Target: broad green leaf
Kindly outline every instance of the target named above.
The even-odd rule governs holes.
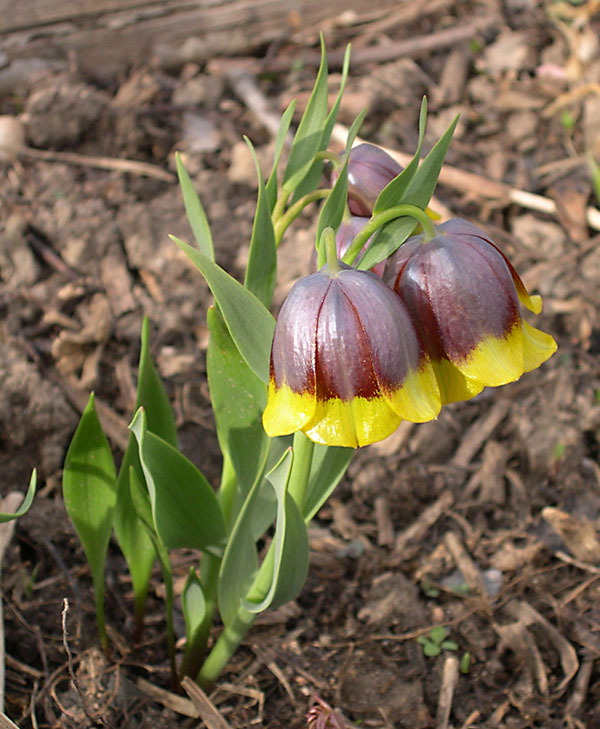
[[[213,489],[193,463],[167,442],[147,430],[144,409],[139,409],[130,427],[137,440],[140,459],[150,498],[154,526],[160,539],[167,548],[189,548],[219,550],[225,538],[225,527],[222,513]]]
[[[111,450],[94,407],[94,395],[92,392],[68,449],[65,461],[62,484],[65,507],[81,541],[91,571],[96,601],[96,612],[100,637],[103,647],[108,647],[104,623],[104,572],[108,545],[112,528],[113,513],[116,500],[116,474]]]
[[[350,150],[366,114],[364,109],[357,117],[348,133],[345,160],[335,184],[330,194],[322,208],[318,219],[316,236],[318,257],[318,268],[324,265],[326,256],[324,247],[320,245],[323,230],[327,227],[331,227],[336,232],[342,221],[347,203],[347,172]]]
[[[326,150],[334,127],[348,76],[350,57],[350,44],[346,48],[343,64],[340,87],[336,100],[326,119],[318,151]],[[321,180],[323,168],[323,160],[319,159],[315,159],[307,173],[300,184],[296,186],[292,199],[293,202],[316,189]]]
[[[272,169],[266,184],[266,191],[271,213],[276,203],[278,189],[278,184],[277,171],[282,150],[289,130],[297,100],[293,99],[283,114],[280,123],[275,142],[275,145]]]
[[[245,497],[264,465],[269,440],[262,425],[262,413],[266,404],[266,389],[264,384],[247,365],[233,341],[217,307],[210,307],[207,313],[207,321],[210,335],[207,353],[207,373],[218,438],[222,452],[227,454],[232,463],[242,495]]]
[[[251,292],[212,261],[195,249],[174,236],[170,236],[200,271],[206,280],[215,298],[231,336],[242,356],[250,368],[263,382],[268,383],[270,352],[275,325],[275,320],[269,311]]]
[[[424,210],[427,206],[435,189],[442,165],[458,120],[458,115],[452,123],[449,128],[434,146],[419,166],[401,200],[398,204],[412,204]],[[416,223],[413,218],[400,218],[391,221],[376,233],[371,244],[360,260],[357,267],[363,270],[368,270],[381,261],[392,255],[414,230]]]
[[[316,153],[320,149],[320,145],[327,113],[328,94],[327,89],[328,74],[325,48],[323,36],[321,36],[321,63],[313,89],[307,105],[296,132],[289,155],[282,182],[282,189],[291,193],[302,181],[310,169]]]
[[[117,540],[127,562],[132,581],[136,606],[136,620],[140,628],[152,568],[156,557],[155,550],[146,530],[140,521],[131,499],[129,470],[133,467],[137,477],[145,487],[143,474],[138,456],[138,448],[134,435],[130,435],[117,480],[117,500],[114,518],[114,529]],[[148,318],[144,317],[141,330],[141,346],[137,384],[136,409],[143,406],[146,413],[148,428],[173,446],[177,447],[177,434],[174,418],[167,394],[150,355]]]
[[[409,163],[401,173],[395,178],[389,182],[379,195],[375,203],[373,211],[373,215],[398,204],[412,179],[417,171],[426,128],[427,110],[427,102],[426,97],[423,97],[420,113],[419,122],[419,134],[417,148],[413,157]]]
[[[210,259],[214,261],[214,250],[211,232],[206,215],[198,195],[178,153],[175,156],[178,177],[183,197],[187,217],[199,250]]]
[[[175,651],[175,639],[173,617],[174,588],[172,567],[167,549],[158,536],[154,528],[151,505],[147,489],[138,476],[132,465],[129,469],[131,501],[141,522],[146,530],[147,534],[153,545],[160,565],[165,592],[165,604],[169,659],[172,677],[176,678]]]
[[[308,539],[305,522],[294,500],[288,492],[289,479],[293,461],[293,455],[290,448],[283,456],[277,465],[267,474],[266,478],[274,489],[277,500],[277,519],[274,537],[267,556],[252,587],[243,603],[244,608],[253,613],[261,612],[269,607],[275,608],[295,598],[303,587],[308,569],[309,556]],[[264,595],[264,579],[263,572],[269,573],[270,586]]]
[[[314,444],[312,461],[303,509],[304,518],[307,524],[314,517],[323,504],[331,494],[345,473],[355,451],[351,448],[337,447]]]
[[[271,217],[271,212],[259,164],[253,147],[249,139],[245,138],[254,161],[258,182],[258,196],[244,284],[266,307],[270,306],[276,281],[277,269],[277,259],[275,234]]]
[[[6,513],[0,513],[0,523],[4,523],[20,517],[27,513],[33,501],[36,489],[37,477],[36,469],[34,469],[31,476],[29,486],[24,498],[18,510],[14,514]]]

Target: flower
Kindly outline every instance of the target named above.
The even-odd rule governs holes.
[[[452,219],[439,226],[435,237],[429,240],[422,234],[409,238],[391,258],[383,278],[404,301],[429,354],[437,377],[443,403],[472,398],[486,386],[499,386],[518,379],[522,374],[538,367],[556,351],[556,344],[553,338],[529,325],[521,316],[519,302],[536,314],[541,312],[542,302],[540,296],[530,296],[511,263],[483,231],[463,219]]]
[[[370,217],[379,194],[389,182],[402,172],[403,168],[384,150],[372,144],[364,143],[352,148],[349,154],[348,169],[348,205],[352,215]]]
[[[267,405],[263,415],[263,425],[268,435],[273,437],[303,430],[310,439],[322,444],[351,447],[362,446],[384,438],[394,431],[402,419],[421,422],[436,418],[441,406],[439,390],[432,367],[400,298],[373,273],[357,270],[340,263],[340,269],[332,274],[327,267],[296,282],[282,307],[277,322],[272,346]]]

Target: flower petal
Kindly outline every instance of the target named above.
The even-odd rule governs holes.
[[[465,376],[484,386],[499,386],[516,380],[523,374],[524,352],[522,327],[518,323],[505,337],[485,336],[478,345],[463,361],[453,361],[456,366]]]
[[[554,339],[549,335],[531,326],[525,321],[522,322],[523,329],[524,361],[523,371],[528,372],[538,367],[544,362],[551,357],[557,349],[557,345]]]
[[[268,436],[273,437],[290,434],[303,428],[312,417],[316,407],[316,397],[314,393],[307,392],[301,393],[294,392],[287,384],[277,389],[272,378],[269,383],[267,404],[263,414],[263,426]]]
[[[313,418],[303,429],[307,436],[316,442],[331,445],[349,447],[363,446],[384,439],[398,427],[401,419],[381,397],[369,398],[357,397],[347,401],[336,398],[318,402]]]
[[[471,399],[483,390],[484,385],[479,382],[468,378],[452,363],[446,359],[432,360],[432,364],[441,394],[442,404],[462,401]]]

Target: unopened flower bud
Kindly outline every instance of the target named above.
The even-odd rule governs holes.
[[[358,216],[371,216],[377,198],[386,185],[399,174],[403,169],[389,154],[379,147],[365,143],[352,148],[350,152],[348,166],[348,203],[351,214]]]

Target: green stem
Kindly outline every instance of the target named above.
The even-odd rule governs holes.
[[[273,225],[277,225],[276,224],[285,212],[285,207],[290,194],[288,190],[282,189],[279,196],[276,201],[275,205],[272,212],[272,217]]]
[[[289,481],[288,492],[294,499],[302,514],[310,472],[315,444],[302,431],[298,431],[294,434],[293,445],[293,463]]]
[[[335,168],[339,168],[343,164],[343,160],[339,157],[341,156],[330,150],[320,150],[315,155],[315,159],[326,160],[332,163]]]
[[[220,486],[219,485],[218,497],[222,512],[224,516],[226,528],[228,532],[231,527],[230,523],[237,491],[237,479],[233,465],[231,460],[227,453],[224,453]]]
[[[431,240],[436,234],[436,230],[431,220],[424,210],[414,205],[408,204],[404,204],[389,208],[371,218],[354,239],[342,259],[344,263],[351,265],[354,261],[364,246],[367,241],[376,230],[391,220],[402,217],[412,217],[422,225],[424,240]]]
[[[305,195],[298,200],[286,211],[277,217],[276,216],[277,204],[275,207],[272,217],[274,225],[276,245],[279,245],[285,231],[289,226],[300,214],[307,205],[315,201],[328,197],[332,191],[328,189],[317,189]]]

